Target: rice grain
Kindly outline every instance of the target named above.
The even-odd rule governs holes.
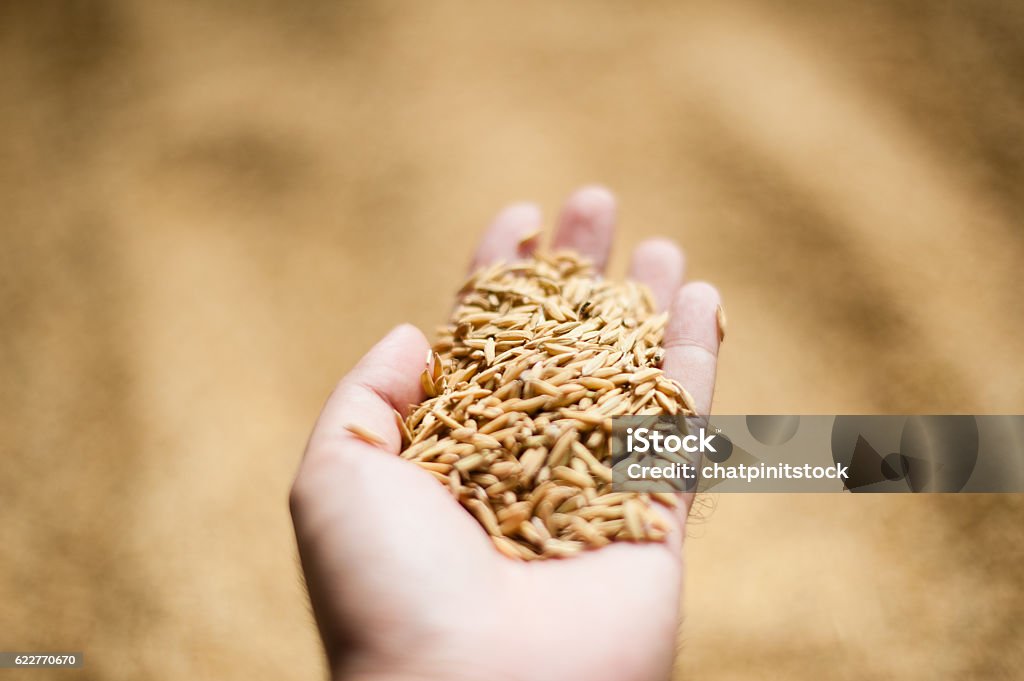
[[[479,522],[502,554],[515,559],[565,558],[616,541],[663,541],[668,531],[650,504],[680,505],[678,495],[611,492],[611,416],[635,414],[694,414],[694,398],[660,369],[666,315],[656,313],[651,292],[635,282],[612,282],[598,277],[591,264],[571,253],[542,254],[514,264],[495,263],[472,274],[460,290],[460,303],[426,359],[421,381],[426,397],[401,423],[402,457],[415,462],[438,479]],[[384,445],[384,438],[352,423],[348,430],[371,444]],[[716,316],[720,337],[724,336],[725,318],[720,306]]]

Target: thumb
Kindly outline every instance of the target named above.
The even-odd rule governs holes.
[[[305,459],[326,457],[331,458],[342,456],[349,451],[359,452],[375,446],[350,431],[349,426],[365,430],[380,437],[384,443],[378,446],[391,453],[398,453],[401,446],[401,438],[395,419],[394,411],[405,412],[411,404],[418,403],[422,397],[420,378],[430,346],[422,333],[413,325],[403,324],[393,329],[369,351],[337,386],[328,399],[318,419],[306,448]]]

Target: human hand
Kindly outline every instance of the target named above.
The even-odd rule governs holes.
[[[427,472],[397,456],[402,442],[391,408],[404,412],[423,398],[420,377],[429,345],[419,329],[402,324],[377,343],[333,391],[316,423],[291,491],[290,504],[304,573],[332,675],[335,679],[576,679],[601,680],[662,679],[670,677],[676,644],[683,571],[682,549],[687,507],[668,512],[671,530],[665,543],[615,543],[569,559],[517,562],[500,555],[476,520]],[[672,242],[660,239],[642,242],[633,253],[629,277],[650,286],[660,306],[671,309],[665,337],[663,370],[689,389],[700,414],[708,414],[714,387],[719,339],[716,318],[719,295],[708,283],[683,284],[683,255]],[[614,197],[604,189],[593,187],[578,190],[564,205],[552,247],[575,250],[603,269],[609,255],[616,216]],[[541,215],[534,205],[516,204],[501,212],[486,232],[471,266],[528,256],[537,246]],[[386,439],[379,447],[356,437],[344,427],[351,422],[368,428]]]

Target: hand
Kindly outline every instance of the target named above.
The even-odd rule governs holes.
[[[307,446],[290,498],[298,546],[314,611],[334,679],[452,679],[597,680],[663,679],[671,676],[680,607],[686,508],[670,513],[672,530],[666,543],[637,544],[620,542],[568,559],[518,563],[499,554],[476,521],[431,475],[397,456],[401,441],[391,408],[404,412],[423,398],[419,381],[429,343],[415,327],[403,324],[383,338],[338,385],[324,407]],[[664,371],[688,388],[701,414],[709,412],[716,372],[718,292],[706,283],[682,284],[684,257],[672,241],[650,240],[636,247],[629,276],[650,286],[659,304],[671,307],[665,342]],[[576,191],[563,208],[553,246],[577,251],[603,268],[609,255],[615,220],[615,199],[604,189],[593,187]],[[474,257],[473,268],[497,260],[527,256],[535,249],[542,216],[534,205],[519,204],[505,209],[489,228]],[[344,429],[351,422],[381,434],[387,443],[377,448]]]

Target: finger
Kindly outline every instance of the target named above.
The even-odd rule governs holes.
[[[673,241],[661,238],[644,240],[633,251],[629,272],[629,278],[650,288],[654,296],[658,311],[666,309],[682,282],[684,271],[684,255]]]
[[[719,292],[712,286],[702,281],[683,285],[672,304],[664,341],[665,356],[662,367],[667,375],[682,384],[693,397],[698,415],[705,417],[709,414],[714,391],[719,340],[717,321],[717,310],[720,303]]]
[[[336,445],[353,445],[356,451],[375,446],[354,433],[348,426],[353,426],[380,437],[384,441],[379,447],[396,454],[400,449],[401,439],[393,409],[405,413],[410,404],[417,403],[422,399],[420,376],[424,369],[430,347],[422,333],[415,326],[404,324],[395,328],[374,346],[338,385],[327,401],[316,424],[306,451],[307,458],[315,452],[346,452],[348,448]]]
[[[510,261],[529,256],[538,247],[542,221],[542,217],[539,207],[531,203],[516,203],[507,207],[498,214],[485,232],[471,261],[471,271],[498,261]]]
[[[617,212],[615,198],[609,190],[599,186],[588,186],[578,190],[569,197],[562,210],[553,243],[554,250],[572,250],[593,261],[598,271],[604,272],[611,248]]]

